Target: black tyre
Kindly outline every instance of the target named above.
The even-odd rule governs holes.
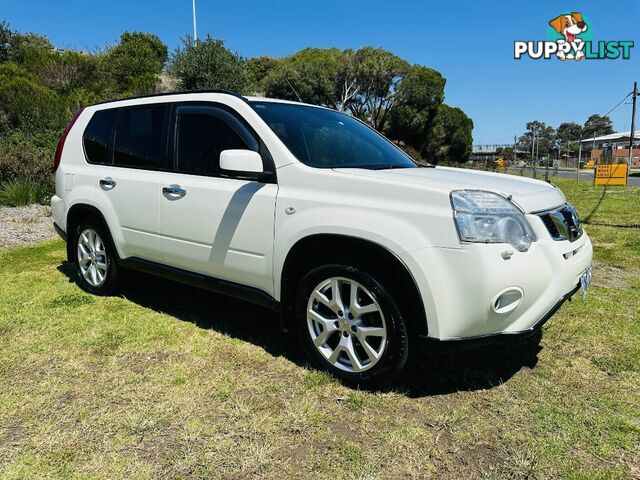
[[[341,262],[317,267],[308,272],[303,278],[299,286],[296,307],[296,326],[303,348],[315,365],[328,371],[346,383],[371,388],[381,387],[391,382],[403,369],[407,361],[409,350],[407,328],[401,312],[389,291],[384,285],[384,279],[375,277],[362,267],[346,265]]]
[[[90,221],[82,221],[76,226],[72,240],[72,249],[74,262],[76,270],[76,282],[83,290],[96,295],[109,295],[115,291],[118,280],[118,271],[115,251],[109,234],[100,223]]]

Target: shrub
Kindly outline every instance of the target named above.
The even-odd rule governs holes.
[[[154,93],[159,77],[167,58],[168,54],[167,46],[156,35],[140,32],[124,32],[121,36],[119,44],[109,49],[101,59],[103,72],[107,78],[109,78],[114,85],[116,93],[133,94]]]
[[[36,182],[32,180],[13,180],[5,183],[0,186],[0,205],[11,206],[22,206],[37,203],[43,204],[47,202],[51,194],[51,186]]]
[[[19,130],[12,132],[6,136],[0,132],[0,183],[18,179],[29,179],[38,183],[45,184],[53,184],[53,176],[51,171],[52,161],[59,134],[57,131],[44,131],[37,134],[27,134]]]
[[[3,65],[0,69],[0,106],[7,115],[12,126],[35,131],[43,128],[63,128],[67,112],[62,99],[53,91],[38,84],[28,75],[19,75],[21,70],[10,65]]]
[[[207,89],[227,89],[242,92],[249,82],[249,78],[244,58],[232,52],[225,47],[223,41],[208,36],[204,39],[196,42],[190,37],[183,39],[184,45],[176,50],[173,54],[168,72],[179,80],[181,88],[188,90]]]

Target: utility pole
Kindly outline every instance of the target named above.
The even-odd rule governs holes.
[[[632,166],[633,152],[633,148],[635,128],[636,101],[638,93],[637,81],[634,81],[634,86],[632,94],[632,111],[631,126],[629,148],[629,155],[627,173],[627,184],[628,180],[629,172]]]
[[[197,42],[197,31],[196,12],[196,5],[195,0],[192,0],[193,23],[194,41],[196,44]]]
[[[517,162],[516,145],[516,137],[514,134],[513,152],[513,161],[514,167],[516,166]]]
[[[578,160],[576,168],[576,179],[579,180],[579,176],[580,166],[582,159],[582,135],[580,135],[579,144],[579,153]]]

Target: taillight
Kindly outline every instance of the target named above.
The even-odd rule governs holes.
[[[67,137],[71,129],[78,118],[84,109],[83,108],[75,113],[67,125],[58,142],[53,163],[53,171],[56,171],[60,163],[63,148]]]

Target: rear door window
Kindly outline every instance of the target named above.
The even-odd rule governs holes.
[[[115,133],[114,150],[114,165],[119,166],[141,168],[153,170],[165,168],[165,121],[167,109],[165,105],[155,105],[142,107],[126,108],[122,110],[122,114]]]

